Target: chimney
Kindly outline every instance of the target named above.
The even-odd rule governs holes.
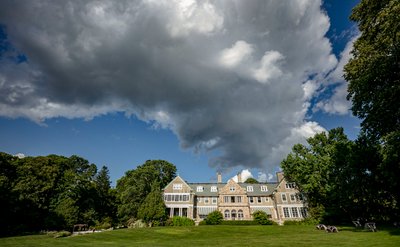
[[[281,171],[276,173],[277,175],[278,184],[282,179],[283,181],[284,175],[282,171]]]
[[[238,183],[242,183],[242,180],[241,173],[240,171],[237,175],[238,181]]]
[[[222,183],[222,176],[220,172],[217,172],[217,181],[218,183]]]

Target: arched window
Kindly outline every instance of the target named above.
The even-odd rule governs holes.
[[[244,218],[243,211],[242,210],[238,210],[238,219],[241,220]]]
[[[232,210],[231,212],[231,216],[233,220],[235,219],[237,215],[236,214],[236,210]]]
[[[224,215],[225,219],[229,219],[230,217],[230,211],[229,210],[225,210],[224,213]]]

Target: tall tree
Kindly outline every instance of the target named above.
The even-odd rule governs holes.
[[[362,126],[366,133],[376,138],[380,138],[394,131],[400,132],[400,23],[400,1],[396,0],[362,0],[353,10],[350,19],[357,22],[361,34],[354,44],[352,52],[353,57],[349,61],[344,70],[345,72],[344,77],[349,83],[348,92],[349,90],[348,98],[352,100],[352,110],[355,115],[363,119]]]
[[[151,187],[151,191],[146,197],[143,202],[140,206],[138,210],[138,218],[142,219],[143,220],[151,226],[158,222],[158,223],[162,223],[167,217],[166,213],[166,209],[160,188],[160,186],[158,182],[154,182]]]
[[[347,172],[351,166],[352,156],[352,143],[343,132],[342,128],[329,130],[329,133],[320,133],[308,139],[308,146],[300,144],[295,145],[286,159],[282,161],[281,165],[286,177],[291,181],[295,182],[301,191],[306,197],[312,216],[317,219],[328,218],[333,218],[346,213],[351,208],[348,204],[346,197],[346,189],[351,190],[350,185],[346,183],[350,181]]]
[[[382,160],[373,164],[373,166],[365,167],[375,184],[373,194],[377,195],[375,199],[380,201],[380,207],[375,210],[381,215],[390,215],[398,221],[400,217],[387,212],[400,212],[400,183],[397,179],[400,175],[400,157],[399,153],[400,141],[400,24],[400,0],[362,0],[353,10],[350,19],[357,22],[361,34],[354,44],[352,52],[352,57],[344,69],[344,77],[349,83],[348,98],[352,100],[352,110],[354,114],[362,119],[361,125],[364,133],[363,144],[366,140],[374,145],[377,141],[380,145],[379,150]],[[364,165],[371,165],[368,161]]]
[[[137,218],[138,209],[151,190],[151,185],[155,182],[159,183],[160,188],[164,188],[176,175],[176,167],[172,164],[163,160],[148,160],[142,165],[133,170],[127,171],[121,179],[117,181],[117,193],[120,203],[118,209],[118,215],[123,222],[131,218]]]

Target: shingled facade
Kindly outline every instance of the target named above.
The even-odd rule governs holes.
[[[225,220],[251,220],[253,212],[260,210],[266,212],[272,220],[281,223],[286,220],[300,220],[306,217],[306,211],[302,196],[296,188],[295,183],[287,182],[283,175],[280,171],[277,175],[277,183],[263,183],[255,184],[243,183],[238,175],[238,183],[231,179],[227,183],[222,183],[221,175],[218,174],[217,183],[188,183],[179,176],[172,180],[164,189],[164,201],[170,216],[184,216],[199,221],[203,219],[211,212],[217,210],[221,212],[224,216]]]

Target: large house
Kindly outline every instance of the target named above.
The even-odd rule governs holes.
[[[225,220],[251,220],[253,212],[260,210],[266,212],[269,217],[274,221],[280,224],[286,220],[300,220],[307,216],[306,210],[302,196],[296,188],[295,184],[285,180],[282,172],[277,172],[277,183],[261,183],[255,184],[245,183],[241,181],[240,172],[238,175],[238,183],[231,179],[226,183],[222,183],[222,178],[220,173],[217,174],[217,183],[188,183],[179,176],[175,177],[164,189],[164,200],[170,217],[177,216],[184,216],[199,221],[203,220],[208,214],[216,210],[220,211],[224,216]]]

